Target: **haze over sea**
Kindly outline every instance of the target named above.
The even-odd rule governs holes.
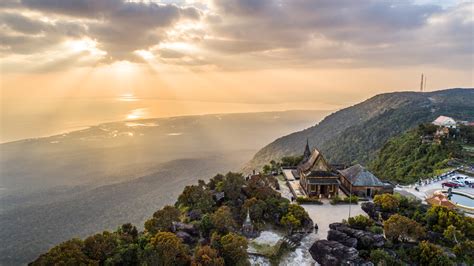
[[[337,110],[339,106],[329,104],[309,102],[265,104],[260,103],[216,102],[173,100],[150,98],[137,98],[130,94],[124,94],[117,98],[53,98],[35,99],[33,103],[20,98],[2,102],[0,114],[1,118],[0,143],[9,142],[29,138],[43,137],[85,128],[89,126],[107,122],[167,117],[224,113],[236,113],[259,112],[294,110]]]

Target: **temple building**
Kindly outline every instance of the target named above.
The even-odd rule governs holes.
[[[316,148],[308,158],[309,145],[307,144],[305,151],[305,157],[302,163],[298,167],[299,180],[301,188],[302,188],[307,196],[312,197],[320,197],[329,198],[338,195],[339,187],[340,183],[339,178],[339,174],[335,171],[332,168],[327,162],[319,151]]]
[[[434,125],[449,128],[456,128],[457,125],[456,120],[453,119],[453,118],[445,116],[439,116],[439,117],[431,123],[434,124]]]
[[[372,197],[376,194],[389,193],[393,193],[393,186],[389,183],[385,183],[380,180],[363,166],[357,164],[339,172],[341,177],[341,189],[347,194],[351,193],[358,196],[363,197]]]

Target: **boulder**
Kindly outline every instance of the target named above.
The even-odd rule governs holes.
[[[192,244],[196,243],[195,239],[189,234],[183,231],[178,231],[177,233],[176,231],[176,236],[182,240],[184,244],[190,245],[194,245]]]
[[[288,239],[297,244],[300,244],[301,240],[307,235],[303,233],[295,233],[293,234],[289,236],[288,235]]]
[[[436,232],[432,231],[428,231],[425,236],[423,240],[427,240],[431,242],[436,242],[440,240],[445,240],[444,235],[441,233]]]
[[[357,239],[353,238],[342,232],[336,230],[330,229],[328,232],[327,240],[334,241],[336,241],[346,246],[355,248],[356,246],[357,248]]]
[[[187,211],[187,215],[189,219],[189,220],[193,221],[200,220],[202,216],[201,212],[198,210],[192,210],[188,212]]]
[[[302,223],[302,230],[306,233],[312,233],[314,230],[314,222],[309,218],[307,219],[305,219]]]
[[[329,225],[330,229],[341,232],[348,236],[350,238],[355,238],[357,241],[357,249],[374,249],[383,247],[385,243],[385,239],[383,235],[379,234],[375,234],[371,232],[362,230],[355,229],[350,227],[345,224],[339,223],[334,223]],[[333,232],[333,236],[343,237],[343,234],[337,234]],[[348,243],[343,243],[344,239],[341,243],[350,245]],[[350,243],[353,243],[352,239]]]
[[[359,257],[358,251],[354,248],[346,246],[340,243],[335,241],[323,240],[318,240],[310,247],[309,251],[311,255],[317,262],[323,266],[348,265],[364,265],[368,266],[373,264],[365,261]]]
[[[369,216],[371,218],[376,221],[379,221],[381,217],[384,220],[386,220],[391,217],[390,216],[394,214],[389,212],[383,211],[377,205],[372,202],[365,202],[361,204],[361,209],[366,212]]]
[[[199,231],[197,227],[191,224],[189,224],[178,222],[173,222],[173,232],[182,231],[187,233],[190,235],[195,236],[199,236]]]
[[[377,206],[372,202],[365,202],[361,204],[361,209],[367,213],[369,217],[373,219],[374,220],[378,220],[378,213]]]

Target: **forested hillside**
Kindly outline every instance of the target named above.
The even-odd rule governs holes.
[[[472,127],[462,127],[458,130],[453,130],[449,137],[442,138],[441,143],[429,142],[422,142],[423,137],[430,136],[438,129],[432,125],[421,125],[417,128],[411,130],[401,135],[393,138],[388,141],[380,151],[377,156],[369,165],[372,172],[382,179],[389,180],[399,183],[406,184],[415,182],[422,178],[430,177],[436,174],[443,169],[449,168],[454,163],[453,160],[460,161],[473,162],[474,160],[471,154],[467,152],[466,148],[474,144],[472,140],[473,131]]]
[[[316,147],[322,152],[330,162],[351,164],[356,163],[366,164],[375,157],[376,152],[385,144],[388,139],[420,124],[432,121],[440,115],[446,115],[461,120],[474,120],[474,89],[451,89],[447,90],[424,93],[414,92],[400,92],[377,95],[363,102],[330,115],[320,123],[310,128],[279,138],[259,151],[247,165],[245,170],[259,169],[266,163],[272,160],[277,160],[284,156],[301,154],[308,138],[311,146]]]

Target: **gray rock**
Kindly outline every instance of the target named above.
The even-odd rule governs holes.
[[[346,246],[338,242],[334,241],[323,240],[319,240],[314,243],[311,247],[309,251],[311,255],[317,262],[323,266],[350,265],[362,265],[369,266],[374,264],[365,261],[359,257],[358,251],[354,248]]]
[[[330,229],[328,232],[327,240],[334,241],[336,241],[346,246],[355,248],[356,246],[357,248],[357,239],[355,238],[353,238],[342,232],[336,230]]]
[[[349,237],[357,239],[357,249],[374,249],[383,247],[385,243],[385,239],[383,235],[379,234],[375,234],[367,231],[355,229],[341,223],[334,223],[329,225],[330,229],[341,232],[345,234]],[[342,234],[338,234],[339,237],[342,237]],[[336,237],[335,233],[331,233]]]
[[[183,231],[178,231],[177,233],[176,231],[176,236],[182,240],[184,244],[192,245],[192,244],[196,243],[196,240],[189,234]]]
[[[187,233],[193,236],[199,236],[199,231],[194,225],[190,224],[183,223],[179,222],[173,222],[173,232],[182,231]]]

